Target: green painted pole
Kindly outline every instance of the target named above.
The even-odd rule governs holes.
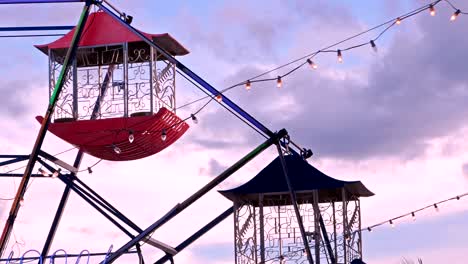
[[[63,65],[62,69],[55,87],[50,99],[48,107],[39,131],[31,154],[13,203],[7,220],[4,227],[0,240],[0,257],[2,256],[7,246],[20,206],[20,202],[23,198],[27,188],[29,180],[30,180],[32,171],[37,160],[38,154],[41,148],[50,123],[52,114],[53,114],[58,97],[62,89],[72,61],[75,57],[82,32],[90,11],[90,7],[93,2],[92,0],[86,0],[86,4],[84,6],[71,43],[71,46],[68,50]]]

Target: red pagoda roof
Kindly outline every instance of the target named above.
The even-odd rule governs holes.
[[[99,11],[89,15],[84,28],[83,34],[80,40],[79,46],[83,47],[99,46],[134,42],[144,42],[140,38],[105,12]],[[159,34],[151,34],[139,31],[172,55],[185,55],[189,53],[189,51],[171,36],[167,33]],[[65,49],[69,48],[75,29],[73,29],[62,37],[50,43],[41,45],[36,45],[34,46],[46,54],[48,54],[49,49]]]

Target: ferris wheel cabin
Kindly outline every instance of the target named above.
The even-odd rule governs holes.
[[[98,11],[90,15],[85,25],[72,67],[68,74],[57,104],[49,131],[65,141],[78,147],[84,152],[101,159],[119,161],[140,159],[157,153],[174,143],[188,130],[188,124],[176,115],[175,82],[176,66],[168,61],[152,47],[143,41],[113,18],[104,12]],[[49,57],[49,97],[53,91],[68,49],[72,40],[75,28],[62,37],[48,44],[35,46]],[[141,32],[173,56],[187,55],[189,51],[168,34],[150,34]],[[43,118],[39,116],[35,118],[41,123]]]

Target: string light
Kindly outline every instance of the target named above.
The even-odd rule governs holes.
[[[61,171],[61,168],[58,168],[52,175],[53,179],[54,178],[58,177]]]
[[[376,52],[378,51],[377,47],[374,41],[375,40],[370,40],[370,44],[373,50]]]
[[[88,167],[87,169],[89,174],[92,174],[93,172],[91,167]]]
[[[24,199],[22,196],[19,202],[19,205],[22,206],[24,205]]]
[[[450,19],[451,21],[455,21],[461,12],[460,8],[459,10],[458,8],[451,17]]]
[[[318,65],[314,63],[315,62],[310,59],[307,59],[307,63],[309,64],[312,69],[317,69],[318,67]]]
[[[41,173],[44,177],[48,177],[49,175],[44,169],[40,168],[39,167],[38,172]]]
[[[435,16],[436,12],[435,8],[433,4],[430,4],[429,7],[430,14],[431,16]]]
[[[340,48],[339,50],[338,48],[337,53],[338,62],[341,63],[343,62],[343,59],[342,54]]]
[[[221,103],[223,99],[221,94],[218,94],[218,96],[217,94],[215,98],[217,102]]]
[[[166,129],[163,129],[161,133],[161,140],[164,141],[167,139],[167,134]]]
[[[277,79],[277,87],[280,88],[282,87],[282,81],[281,76],[278,76]]]
[[[191,118],[194,124],[198,124],[198,120],[196,116],[193,114],[191,114]]]
[[[437,204],[434,204],[434,209],[435,207],[436,212],[439,212],[439,208],[438,208]]]
[[[133,142],[135,138],[134,135],[133,130],[130,130],[129,133],[128,139],[130,143],[134,143]]]
[[[245,85],[246,90],[249,91],[251,88],[251,84],[250,80],[247,80],[246,84]]]
[[[114,144],[112,145],[113,151],[117,154],[121,154],[121,149],[117,146]]]
[[[400,25],[402,20],[400,19],[402,18],[398,17],[395,22],[397,25]]]
[[[395,217],[394,217],[389,220],[384,221],[377,224],[371,225],[366,230],[370,232],[372,231],[371,227],[374,228],[385,224],[388,223],[394,227],[394,221],[401,218],[408,216],[411,216],[414,222],[416,219],[416,212],[422,211],[427,209],[434,208],[438,211],[439,210],[439,206],[438,205],[454,200],[459,200],[463,197],[468,195],[468,193],[463,193],[465,194],[458,195],[451,198],[446,199],[433,204],[428,205],[426,206],[402,215]],[[354,232],[365,231],[366,229],[367,228],[364,228],[359,230],[353,231]]]

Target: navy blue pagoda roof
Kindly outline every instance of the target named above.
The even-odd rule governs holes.
[[[341,201],[343,188],[346,194],[346,200],[356,199],[360,197],[368,197],[374,195],[371,191],[366,188],[360,181],[344,181],[333,178],[325,174],[313,166],[296,154],[291,154],[284,157],[292,186],[296,192],[299,203],[309,202],[312,198],[312,191],[318,190],[319,202]],[[257,206],[261,195],[263,195],[263,201],[271,205],[272,201],[276,206],[278,202],[290,203],[288,187],[283,172],[280,157],[277,157],[253,178],[245,184],[229,190],[219,191],[222,195],[234,202],[247,202]]]

